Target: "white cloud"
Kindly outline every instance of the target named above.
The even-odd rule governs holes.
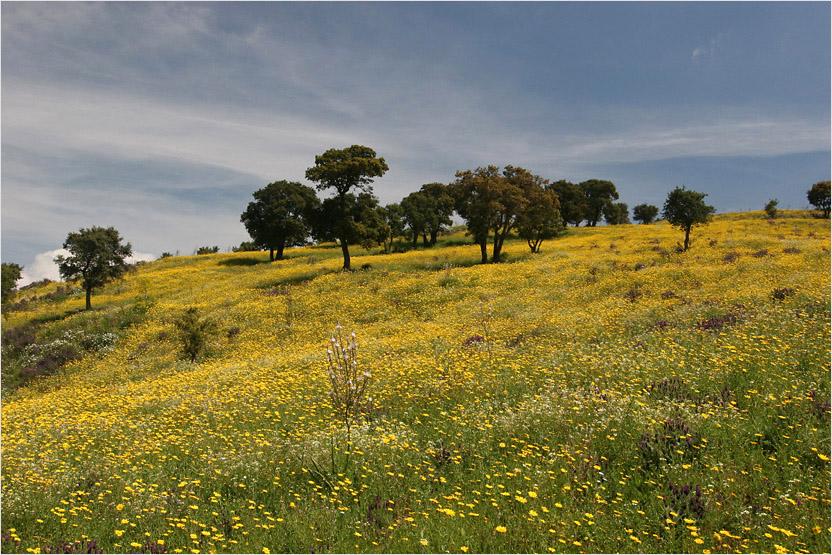
[[[20,287],[45,279],[49,279],[55,281],[60,281],[61,277],[57,265],[54,260],[58,255],[69,256],[71,253],[67,250],[62,248],[41,253],[35,256],[34,260],[30,264],[25,265],[21,273],[21,279],[17,282],[17,286]],[[140,261],[152,261],[157,258],[155,254],[134,252],[131,257],[126,258],[126,262],[131,264]]]
[[[30,264],[25,265],[21,273],[21,279],[17,282],[18,288],[40,280],[47,279],[57,281],[61,280],[57,264],[54,261],[55,257],[62,255],[67,256],[71,254],[65,249],[58,249],[38,254]]]

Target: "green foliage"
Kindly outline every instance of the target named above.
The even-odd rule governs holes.
[[[384,159],[376,156],[375,150],[365,146],[353,145],[345,149],[331,149],[315,157],[315,166],[308,168],[306,172],[306,178],[317,183],[316,187],[320,192],[334,187],[336,194],[337,204],[328,207],[322,211],[334,219],[328,226],[335,233],[341,244],[344,261],[343,268],[347,270],[351,268],[350,262],[349,245],[352,239],[351,234],[360,231],[360,226],[356,225],[355,215],[350,213],[347,196],[354,187],[372,197],[372,190],[369,185],[375,177],[381,177],[389,168]]]
[[[122,244],[118,231],[114,227],[104,228],[95,226],[89,229],[81,229],[77,232],[70,232],[62,247],[70,252],[69,256],[60,255],[54,260],[58,265],[59,271],[64,280],[81,279],[86,292],[86,306],[87,310],[91,309],[91,293],[93,289],[101,287],[110,281],[123,275],[128,268],[124,260],[132,254],[130,243]]]
[[[776,219],[778,211],[777,206],[779,201],[776,199],[771,199],[764,205],[764,210],[766,214],[769,219]]]
[[[288,182],[284,180],[272,183],[254,193],[255,201],[251,202],[241,216],[241,221],[252,238],[254,246],[270,249],[270,260],[282,260],[285,246],[302,245],[310,234],[311,222],[314,212],[321,203],[312,188],[297,182]]]
[[[559,200],[561,217],[566,224],[572,224],[577,227],[583,220],[588,206],[585,194],[580,186],[565,180],[561,180],[551,184],[549,188],[557,194]]]
[[[688,190],[684,187],[677,187],[669,193],[663,208],[663,216],[670,224],[685,231],[684,251],[688,250],[690,230],[696,225],[708,223],[715,212],[715,207],[705,204],[703,199],[707,194]]]
[[[207,317],[204,318],[200,316],[199,311],[196,307],[189,307],[175,322],[175,326],[181,343],[182,353],[190,362],[195,362],[205,351],[211,336],[217,332],[218,326],[213,320]]]
[[[830,204],[832,204],[832,197],[830,191],[830,181],[816,182],[807,192],[807,196],[808,200],[816,209],[821,210],[824,218],[830,218]]]
[[[240,245],[236,247],[232,247],[231,251],[237,253],[240,252],[255,252],[261,250],[255,243],[254,241],[243,241]]]
[[[548,181],[522,168],[507,165],[501,174],[496,166],[481,167],[473,171],[460,171],[456,173],[457,180],[451,184],[450,189],[456,211],[467,223],[469,232],[481,247],[482,263],[487,262],[486,244],[489,234],[493,234],[492,262],[499,262],[504,241],[529,205],[529,195],[541,194],[533,191],[544,188]]]
[[[594,228],[600,219],[605,206],[612,201],[620,199],[614,183],[605,180],[591,179],[578,184],[583,191],[586,201],[586,208],[584,217],[587,221],[587,225]]]
[[[326,199],[320,205],[313,218],[313,236],[319,241],[341,241],[342,252],[348,244],[357,244],[368,249],[385,241],[389,235],[388,227],[384,215],[376,197],[370,193],[364,192],[357,195],[350,193],[341,198],[337,197]],[[345,263],[349,260],[348,252],[345,256]]]
[[[633,208],[633,218],[637,221],[643,224],[649,224],[653,222],[659,214],[659,210],[657,206],[646,204],[639,204]]]
[[[607,224],[611,225],[630,224],[628,204],[624,203],[615,203],[609,202],[604,207],[602,211]]]
[[[543,240],[552,239],[566,232],[560,215],[558,197],[552,189],[545,188],[538,186],[527,186],[524,193],[528,201],[526,209],[518,216],[517,225],[518,236],[527,241],[532,253],[539,253]]]
[[[219,246],[203,246],[195,249],[195,254],[198,255],[215,254],[219,252]]]
[[[11,300],[11,292],[16,288],[16,283],[20,278],[23,267],[15,263],[4,263],[1,265],[2,269],[2,302],[5,304],[7,300]]]
[[[386,225],[385,232],[382,243],[384,253],[389,253],[392,249],[393,241],[404,234],[404,228],[403,211],[401,205],[397,203],[392,203],[383,207],[379,207],[379,212],[383,218]]]

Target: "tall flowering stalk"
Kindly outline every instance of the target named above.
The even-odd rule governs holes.
[[[327,350],[328,375],[331,387],[329,394],[332,404],[335,417],[345,425],[347,433],[348,450],[352,425],[360,415],[362,399],[370,383],[371,375],[370,371],[361,371],[358,362],[358,350],[355,332],[345,338],[340,323],[335,327],[335,333],[331,335],[330,344]]]

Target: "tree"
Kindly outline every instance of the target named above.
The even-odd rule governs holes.
[[[560,207],[560,211],[562,218],[565,223],[570,223],[577,227],[583,220],[588,206],[584,192],[579,185],[563,180],[551,183],[550,187],[558,196]]]
[[[251,202],[241,216],[241,220],[256,246],[269,249],[270,261],[283,260],[284,247],[302,244],[310,234],[310,218],[321,202],[312,188],[297,182],[289,182],[282,180],[270,184],[254,193],[255,201]]]
[[[344,149],[331,149],[315,157],[315,166],[308,168],[306,172],[306,178],[316,183],[319,191],[335,188],[336,210],[329,209],[336,220],[334,229],[345,231],[339,238],[344,259],[343,266],[344,270],[350,270],[349,239],[348,230],[352,228],[348,222],[347,205],[347,196],[353,188],[368,193],[372,192],[370,185],[374,178],[382,176],[389,168],[384,159],[376,157],[375,151],[369,147],[358,145],[353,145]]]
[[[579,184],[586,198],[586,208],[584,217],[587,221],[587,226],[594,227],[600,219],[605,206],[614,200],[619,200],[619,195],[613,183],[605,180],[592,179]]]
[[[640,222],[643,224],[651,224],[659,214],[659,210],[657,206],[646,204],[641,204],[633,207],[633,216],[635,220]]]
[[[613,225],[630,224],[629,213],[629,209],[627,203],[615,203],[609,202],[604,206],[603,211],[604,218],[607,224]]]
[[[345,241],[351,244],[359,244],[366,248],[370,248],[376,244],[382,243],[389,232],[376,198],[371,193],[363,192],[357,195],[349,193],[342,200],[337,197],[325,199],[317,210],[313,219],[313,236],[320,241]]]
[[[15,263],[7,263],[3,262],[0,266],[2,269],[2,289],[1,294],[2,302],[4,303],[11,299],[11,295],[15,288],[17,281],[21,278],[21,274],[23,267]]]
[[[382,243],[383,248],[385,253],[389,253],[392,249],[393,241],[404,234],[404,228],[403,211],[401,205],[397,203],[392,203],[380,208],[380,210],[387,227],[387,232]]]
[[[432,199],[427,195],[421,191],[416,191],[411,193],[401,201],[401,208],[403,221],[412,240],[412,248],[416,247],[420,235],[424,235],[424,245],[428,246],[426,231],[433,207]]]
[[[448,226],[452,225],[453,201],[448,186],[442,183],[435,182],[422,185],[420,191],[430,199],[431,211],[426,221],[425,230],[426,235],[429,236],[429,246],[435,246],[437,239],[438,233]]]
[[[777,206],[779,202],[777,199],[771,199],[764,205],[764,210],[768,218],[772,220],[776,218],[778,213]]]
[[[663,217],[672,225],[685,231],[684,251],[688,251],[690,231],[695,225],[706,224],[715,212],[715,208],[705,204],[703,199],[708,194],[687,190],[683,185],[682,189],[678,187],[669,193],[663,208]]]
[[[519,237],[527,241],[532,253],[539,253],[543,240],[555,238],[565,232],[559,209],[559,202],[557,196],[552,188],[535,187],[531,186],[524,189],[524,194],[528,202],[526,209],[518,216],[517,227]]]
[[[127,269],[126,258],[132,255],[131,244],[121,244],[122,239],[114,227],[104,228],[95,226],[89,229],[82,228],[77,232],[70,232],[62,247],[70,252],[69,256],[61,255],[55,258],[61,276],[65,280],[81,279],[86,292],[86,309],[91,310],[91,294],[93,289],[103,287],[106,283],[123,275]]]
[[[480,167],[473,171],[469,170],[456,172],[456,179],[450,186],[450,191],[454,201],[454,209],[466,222],[467,234],[472,236],[474,242],[480,246],[482,263],[487,263],[487,241],[495,215],[495,211],[492,205],[494,192],[500,179],[499,170],[495,165],[494,166]]]
[[[830,181],[816,182],[807,192],[808,201],[817,209],[822,211],[823,218],[830,218],[830,207],[832,199],[830,193]]]

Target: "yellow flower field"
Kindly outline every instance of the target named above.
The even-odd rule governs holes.
[[[60,300],[31,302],[28,309],[3,314],[3,332],[36,322],[40,339],[134,317],[107,348],[89,352],[58,372],[4,392],[2,407],[2,551],[33,552],[95,548],[110,552],[694,552],[699,553],[828,552],[830,548],[830,230],[828,221],[798,217],[768,221],[759,213],[723,215],[692,233],[693,247],[686,254],[674,251],[682,233],[664,223],[574,229],[532,255],[523,241],[507,243],[508,263],[479,265],[479,249],[459,232],[430,249],[388,255],[358,251],[352,273],[340,273],[340,249],[331,246],[287,250],[287,260],[268,263],[268,253],[240,253],[168,258],[147,264],[93,296],[93,314],[83,312],[83,293]],[[357,337],[359,365],[372,375],[361,417],[348,436],[332,412],[325,354],[337,323]],[[219,323],[205,356],[193,363],[183,360],[174,323],[188,306]]]

